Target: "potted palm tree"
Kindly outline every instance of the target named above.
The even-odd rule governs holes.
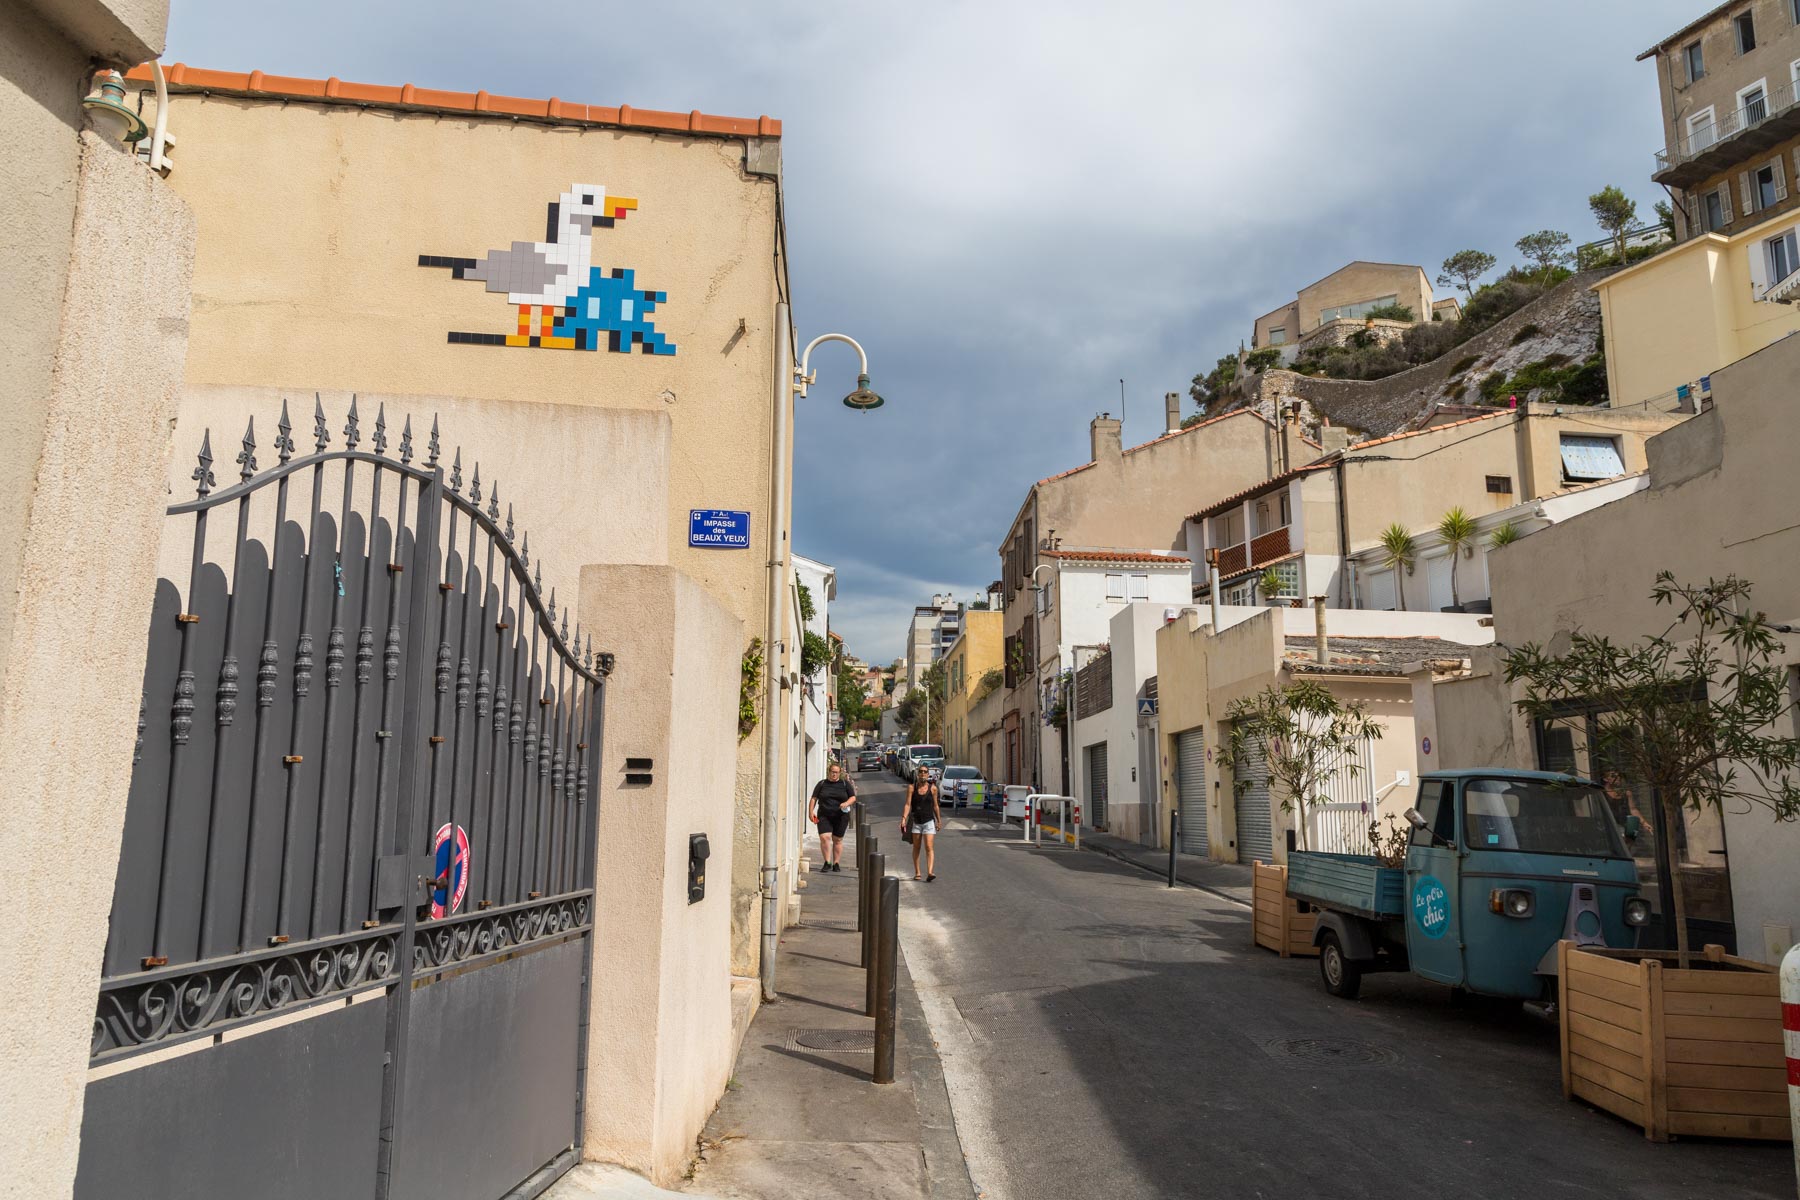
[[[1278,604],[1283,584],[1282,576],[1272,567],[1268,567],[1257,577],[1256,586],[1260,599],[1266,604],[1272,606]]]
[[[1454,506],[1441,518],[1437,531],[1451,557],[1451,577],[1452,603],[1442,611],[1459,612],[1463,611],[1459,593],[1458,578],[1458,561],[1470,548],[1476,537],[1475,523],[1460,506]]]
[[[1382,552],[1382,566],[1394,572],[1396,601],[1397,609],[1406,611],[1402,570],[1409,576],[1412,572],[1416,555],[1416,546],[1410,533],[1398,523],[1392,523],[1380,534],[1380,545]]]

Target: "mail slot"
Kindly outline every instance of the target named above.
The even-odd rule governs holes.
[[[689,841],[688,880],[688,899],[690,904],[703,900],[705,893],[705,862],[710,856],[710,847],[706,834],[692,834]]]

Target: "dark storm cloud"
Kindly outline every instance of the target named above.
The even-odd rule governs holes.
[[[1546,226],[1593,238],[1584,198],[1607,182],[1622,185],[1645,213],[1662,192],[1647,180],[1660,137],[1654,70],[1634,55],[1707,7],[1698,0],[1516,1],[1505,5],[1264,3],[573,4],[317,3],[301,6],[174,0],[168,58],[198,65],[731,114],[781,116],[795,316],[803,338],[838,329],[862,340],[887,407],[865,416],[836,403],[854,381],[849,351],[827,346],[796,434],[796,549],[840,569],[834,622],[854,652],[875,660],[896,655],[910,607],[936,590],[968,595],[997,575],[997,547],[1030,481],[1086,461],[1088,418],[1119,407],[1119,378],[1127,380],[1127,444],[1160,433],[1162,397],[1247,336],[1251,319],[1351,258],[1435,264],[1457,248],[1481,247],[1510,262],[1515,238]]]

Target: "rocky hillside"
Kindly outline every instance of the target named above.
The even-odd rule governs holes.
[[[1545,398],[1546,385],[1562,384],[1555,391],[1604,388],[1602,369],[1594,364],[1580,379],[1571,381],[1599,350],[1601,324],[1599,299],[1590,286],[1611,271],[1580,272],[1436,360],[1384,378],[1369,381],[1330,379],[1275,368],[1253,378],[1230,407],[1256,407],[1272,417],[1289,398],[1303,399],[1311,421],[1322,418],[1369,439],[1417,427],[1437,404],[1506,404],[1509,393],[1522,402]]]

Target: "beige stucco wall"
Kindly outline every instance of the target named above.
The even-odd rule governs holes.
[[[1610,395],[1620,404],[1634,403],[1672,391],[1800,330],[1800,306],[1754,301],[1750,273],[1750,254],[1760,252],[1761,239],[1779,227],[1795,223],[1793,212],[1754,224],[1729,238],[1706,233],[1599,282],[1594,288],[1601,301]]]
[[[716,748],[736,736],[736,655],[744,637],[744,624],[685,574],[663,566],[591,566],[582,571],[582,623],[615,631],[618,666],[609,681],[601,780],[618,781],[627,756],[652,758],[654,783],[622,792],[606,787],[599,812],[600,850],[596,875],[595,963],[592,986],[585,1152],[590,1159],[622,1163],[669,1187],[679,1181],[699,1133],[729,1074],[733,1052],[730,973],[727,968],[730,919],[728,876],[711,871],[728,852],[733,818],[731,764]],[[686,888],[689,835],[706,833],[713,848],[705,899],[690,905]]]
[[[189,383],[440,397],[515,403],[532,415],[547,405],[652,413],[669,424],[666,502],[652,538],[666,554],[635,545],[626,561],[665,562],[692,577],[744,624],[746,640],[765,631],[775,355],[777,181],[744,172],[744,141],[532,123],[454,115],[179,93],[171,99],[171,126],[181,134],[180,165],[170,180],[194,208],[200,225]],[[652,320],[678,349],[672,356],[448,344],[448,331],[510,333],[517,311],[478,283],[416,265],[421,254],[468,257],[544,236],[546,205],[577,182],[636,198],[641,207],[592,238],[595,264],[635,269],[637,287],[667,292]],[[547,518],[526,517],[534,531],[548,526],[548,511],[586,508],[597,539],[623,523],[597,510],[630,508],[640,472],[603,461],[565,463],[561,476],[550,474],[558,428],[544,425],[517,452],[522,463],[537,462],[542,492],[563,488],[562,502],[538,501]],[[754,974],[763,748],[760,732],[738,745],[733,855],[733,969]],[[750,550],[689,549],[687,515],[693,508],[734,508],[752,513]],[[463,410],[454,436],[485,461],[504,452],[477,444],[489,435]],[[565,571],[595,561],[569,545],[566,559],[546,545]],[[523,496],[530,483],[514,471],[500,479]]]
[[[89,133],[78,143],[66,126],[37,187],[22,176],[4,215],[8,238],[67,219],[59,244],[28,260],[23,282],[48,289],[60,274],[66,287],[32,298],[52,319],[30,316],[9,330],[48,344],[7,362],[24,368],[20,406],[37,410],[1,439],[8,502],[15,503],[0,548],[14,568],[6,586],[0,656],[8,667],[0,689],[0,831],[12,852],[14,895],[34,900],[0,925],[0,957],[7,985],[0,992],[0,1057],[7,1081],[0,1089],[0,1192],[33,1199],[69,1196],[73,1184],[93,1017],[134,745],[169,440],[185,351],[194,226],[187,208],[166,185],[115,146]],[[51,177],[60,163],[71,168],[69,189]],[[25,426],[36,430],[23,445],[8,440]],[[54,256],[66,254],[66,272],[55,269]]]
[[[1786,341],[1744,359],[1714,376],[1715,407],[1649,443],[1651,487],[1509,545],[1490,557],[1497,640],[1503,644],[1545,643],[1559,632],[1579,628],[1627,642],[1665,630],[1671,613],[1649,598],[1656,571],[1669,570],[1682,582],[1700,582],[1732,573],[1755,582],[1755,604],[1777,622],[1800,623],[1800,541],[1791,464],[1792,438],[1770,435],[1790,426],[1794,378],[1800,377],[1800,341]],[[1740,950],[1754,958],[1764,952],[1764,924],[1800,928],[1800,825],[1774,825],[1763,808],[1726,812],[1725,823]],[[1505,697],[1495,694],[1485,709],[1471,704],[1465,721],[1502,725],[1511,719],[1494,705]],[[1800,638],[1788,637],[1788,662],[1800,662]],[[1447,724],[1440,699],[1439,726]]]
[[[1297,297],[1298,320],[1302,336],[1319,326],[1321,310],[1380,298],[1391,294],[1397,296],[1397,303],[1411,307],[1417,319],[1428,320],[1432,303],[1431,287],[1421,268],[1409,265],[1353,262],[1313,284],[1299,290]]]
[[[30,171],[16,171],[0,193],[0,253],[8,266],[0,290],[0,377],[7,381],[7,400],[0,407],[0,509],[26,521],[32,508],[39,456],[43,449],[75,216],[82,113],[79,102],[88,76],[87,50],[70,39],[65,30],[20,4],[0,5],[0,109],[14,162],[31,164]],[[25,542],[9,535],[0,544],[0,640],[0,687],[9,667],[15,593]]]

